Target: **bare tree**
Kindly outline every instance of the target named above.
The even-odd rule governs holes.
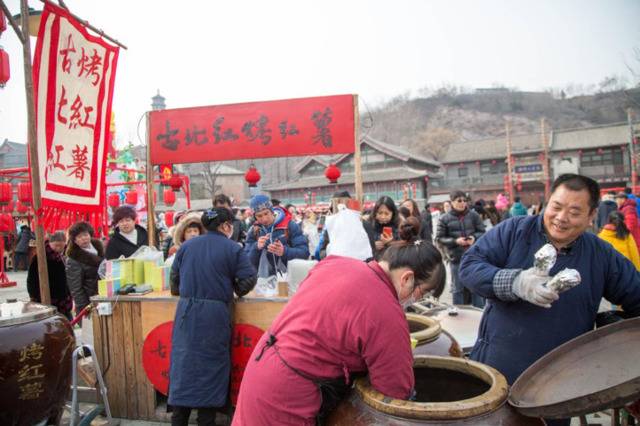
[[[453,131],[449,129],[441,127],[435,127],[437,128],[428,129],[418,134],[416,141],[413,145],[413,149],[421,154],[430,156],[437,160],[441,160],[446,153],[450,144],[459,139],[459,136]]]
[[[223,164],[219,162],[205,162],[207,163],[202,163],[203,171],[202,171],[206,193],[208,193],[210,199],[213,199],[214,196],[219,189],[219,185],[216,185],[216,182],[219,175],[219,172]]]

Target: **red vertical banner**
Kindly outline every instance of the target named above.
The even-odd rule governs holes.
[[[43,163],[41,177],[42,212],[36,212],[42,217],[45,230],[56,230],[61,220],[80,219],[89,220],[97,227],[102,223],[105,189],[105,168],[110,137],[112,97],[119,49],[92,35],[65,10],[46,1],[42,16],[36,47],[33,67],[36,105],[38,154]]]

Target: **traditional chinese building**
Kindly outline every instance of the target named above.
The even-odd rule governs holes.
[[[365,137],[361,144],[361,155],[364,197],[366,202],[375,202],[379,197],[386,195],[400,201],[405,196],[421,200],[427,197],[427,182],[438,173],[439,163],[431,159],[417,155],[403,148]],[[352,153],[335,156],[321,156],[305,157],[294,167],[295,177],[291,181],[265,186],[264,189],[270,193],[272,198],[277,198],[283,202],[298,205],[309,205],[328,201],[334,192],[346,190],[355,196],[354,177],[354,159]],[[325,170],[330,163],[335,164],[342,172],[337,184],[330,184],[324,174]]]
[[[612,187],[623,187],[630,184],[631,174],[629,150],[632,140],[632,132],[640,130],[640,126],[634,125],[634,130],[626,123],[614,124],[577,129],[555,130],[545,134],[549,144],[550,181],[564,173],[577,173],[592,177],[600,183],[603,188]],[[430,180],[430,192],[434,197],[439,194],[446,194],[455,188],[468,192],[473,199],[494,199],[498,193],[505,193],[505,180],[507,173],[507,138],[503,137],[469,141],[461,141],[451,144],[442,162],[442,177]],[[511,136],[514,194],[520,196],[526,204],[539,203],[544,197],[544,187],[543,164],[545,159],[542,133]]]
[[[6,138],[0,145],[0,169],[16,168],[21,167],[27,167],[28,163],[27,146],[28,145],[10,141]]]

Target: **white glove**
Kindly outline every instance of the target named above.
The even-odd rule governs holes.
[[[542,276],[538,274],[535,267],[523,271],[515,278],[512,286],[512,290],[515,295],[524,300],[541,307],[550,308],[552,303],[559,298],[558,294],[554,291],[544,286],[545,283],[549,281],[551,277],[546,275]]]

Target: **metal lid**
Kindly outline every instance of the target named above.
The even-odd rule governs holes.
[[[0,327],[9,326],[26,323],[49,317],[56,314],[56,309],[53,307],[40,304],[33,302],[18,301],[14,300],[10,300],[0,304]]]
[[[584,334],[560,346],[540,359],[526,370],[516,381],[510,390],[509,403],[524,415],[535,417],[556,418],[567,418],[599,411],[606,408],[619,407],[640,397],[640,364],[637,359],[640,352],[640,317],[615,323]]]

